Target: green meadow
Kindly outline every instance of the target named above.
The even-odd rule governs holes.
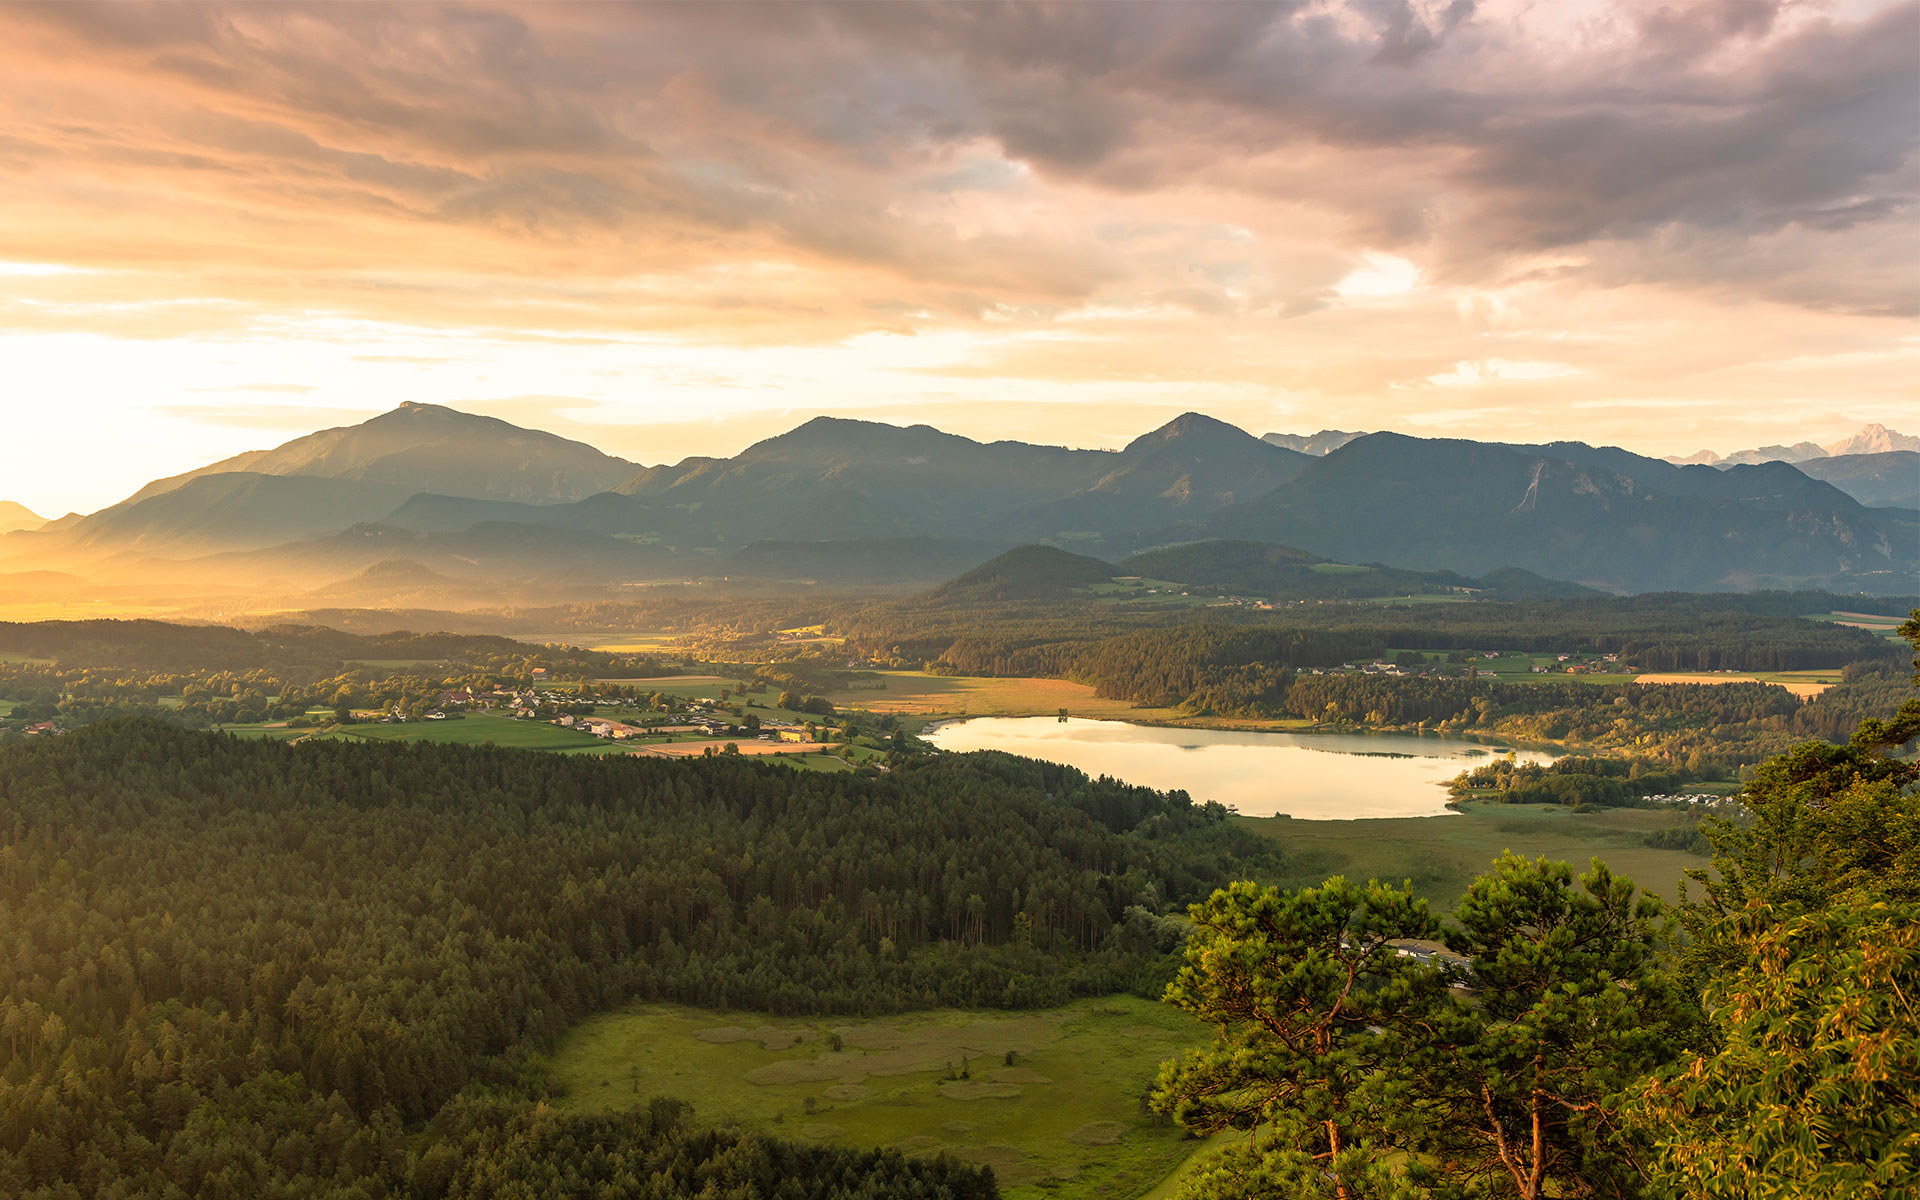
[[[1472,879],[1504,851],[1571,862],[1579,873],[1597,856],[1614,871],[1668,901],[1677,901],[1684,871],[1706,866],[1708,859],[1683,851],[1647,846],[1647,835],[1692,825],[1694,815],[1665,809],[1616,809],[1577,813],[1559,806],[1470,803],[1456,816],[1314,821],[1284,817],[1236,818],[1242,825],[1277,841],[1282,847],[1282,887],[1315,886],[1331,876],[1412,883],[1415,890],[1442,911],[1451,910]]]
[[[1205,1041],[1208,1033],[1188,1016],[1158,1003],[1125,996],[1083,1001],[1052,1010],[1012,1013],[941,1010],[868,1020],[785,1018],[645,1004],[591,1019],[571,1031],[557,1053],[553,1067],[564,1090],[559,1107],[595,1113],[643,1103],[655,1095],[691,1100],[696,1120],[744,1124],[784,1136],[854,1147],[895,1147],[912,1154],[946,1154],[992,1166],[1009,1200],[1137,1200],[1182,1166],[1197,1147],[1178,1128],[1153,1122],[1140,1103],[1162,1061]]]
[[[403,724],[362,723],[347,726],[299,729],[276,723],[224,726],[225,731],[241,736],[259,737],[282,741],[296,741],[311,737],[330,737],[374,741],[415,741],[471,745],[490,744],[506,747],[578,753],[608,753],[629,748],[544,722],[519,720],[486,714],[475,714],[457,720],[408,722]]]

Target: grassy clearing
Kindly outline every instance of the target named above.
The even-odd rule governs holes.
[[[1803,614],[1804,619],[1844,625],[1880,633],[1894,640],[1900,640],[1897,631],[1905,618],[1878,614],[1871,614],[1848,611],[1834,611],[1823,613]]]
[[[1153,1128],[1138,1104],[1161,1061],[1205,1040],[1207,1031],[1176,1010],[1134,997],[1112,997],[1039,1012],[993,1013],[945,1010],[872,1020],[786,1019],[658,1005],[641,1006],[589,1020],[569,1034],[556,1056],[555,1070],[566,1090],[560,1106],[590,1113],[615,1109],[664,1094],[689,1099],[699,1120],[735,1121],[792,1137],[850,1146],[892,1146],[914,1154],[946,1153],[992,1166],[1011,1200],[1133,1200],[1158,1185],[1188,1158],[1194,1146],[1175,1128]],[[965,1061],[968,1079],[949,1079]]]
[[[1362,565],[1331,562],[1319,562],[1311,564],[1310,568],[1314,573],[1335,575],[1348,574],[1365,574],[1372,573],[1373,568]]]
[[[1557,806],[1487,804],[1467,804],[1460,816],[1319,821],[1288,818],[1237,818],[1243,825],[1276,840],[1283,846],[1283,887],[1315,886],[1333,875],[1395,882],[1411,880],[1415,890],[1444,912],[1456,903],[1473,877],[1503,851],[1567,861],[1583,872],[1592,857],[1601,857],[1614,872],[1669,901],[1676,901],[1683,871],[1706,866],[1707,859],[1680,851],[1646,847],[1645,834],[1690,823],[1691,816],[1665,810],[1619,809],[1578,814]]]
[[[372,724],[347,726],[342,732],[348,736],[376,741],[418,741],[472,745],[489,743],[507,747],[542,749],[582,749],[608,745],[594,736],[539,721],[526,721],[477,713],[458,720],[409,722],[404,724]]]
[[[1723,684],[1742,682],[1758,682],[1775,684],[1804,699],[1817,695],[1840,681],[1841,673],[1838,669],[1825,671],[1725,673],[1658,672],[1633,676],[1634,681],[1647,684],[1670,683]]]
[[[506,747],[580,753],[605,753],[623,751],[625,747],[547,723],[480,714],[457,720],[408,722],[404,724],[359,724],[290,730],[284,723],[224,726],[225,731],[238,735],[282,741],[296,741],[313,736],[369,741],[417,741],[468,745],[491,744]]]

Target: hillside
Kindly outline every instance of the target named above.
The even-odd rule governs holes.
[[[1915,560],[1913,530],[1816,481],[1788,486],[1765,469],[1751,476],[1674,466],[1612,450],[1561,444],[1545,447],[1509,446],[1382,433],[1360,438],[1318,461],[1270,495],[1220,513],[1211,524],[1217,535],[1281,542],[1345,561],[1382,561],[1420,570],[1449,570],[1473,576],[1507,566],[1612,590],[1735,589],[1800,586],[1834,579],[1880,591],[1910,589]],[[1654,476],[1645,482],[1621,468]]]
[[[1227,539],[1173,545],[1129,557],[1117,565],[1116,573],[1181,583],[1190,588],[1269,600],[1354,599],[1431,594],[1475,594],[1502,600],[1561,598],[1598,595],[1592,588],[1548,579],[1517,568],[1503,568],[1476,579],[1445,571],[1419,572],[1386,566],[1333,563],[1290,546]]]
[[[422,492],[543,504],[577,500],[613,487],[633,475],[636,466],[581,443],[499,420],[429,404],[407,403],[361,424],[318,431],[269,450],[245,453],[184,474],[152,482],[128,499],[131,503],[170,491],[202,476],[240,472],[276,476],[313,476],[354,481],[394,489],[405,495]]]
[[[346,587],[361,603],[423,605],[465,603],[478,597],[504,603],[556,602],[598,592],[623,580],[676,578],[682,570],[672,550],[604,535],[505,522],[480,524],[456,533],[419,533],[368,522],[325,536],[263,549],[219,553],[180,562],[144,562],[144,572],[184,584],[272,593],[278,606],[311,601],[310,590]],[[418,573],[385,597],[377,585],[377,574],[355,581],[345,578],[401,561]],[[451,580],[441,595],[429,585],[436,576]]]
[[[1072,595],[1075,591],[1108,581],[1116,572],[1112,564],[1044,545],[1028,545],[1015,548],[927,593],[925,600],[936,603],[965,603],[1060,600]]]
[[[839,584],[890,585],[924,584],[945,580],[982,564],[1001,547],[978,539],[918,537],[890,539],[873,538],[799,542],[758,541],[740,549],[711,570],[714,576],[736,579],[827,581]]]
[[[1797,469],[1808,476],[1831,484],[1866,506],[1920,509],[1920,451],[1906,449],[1869,453],[1839,455],[1798,463]]]
[[[12,501],[0,501],[0,535],[20,530],[34,530],[44,525],[46,520],[23,505]]]
[[[1111,551],[1122,551],[1163,540],[1170,529],[1198,528],[1208,515],[1234,503],[1261,496],[1295,476],[1313,460],[1306,455],[1271,445],[1234,427],[1196,413],[1187,413],[1131,442],[1116,457],[1110,468],[1082,489],[1059,499],[1014,510],[1006,518],[1010,531],[1024,537],[1090,540]]]
[[[1270,432],[1262,436],[1262,440],[1273,445],[1316,457],[1322,457],[1350,441],[1362,436],[1364,432],[1351,432],[1335,430],[1323,430],[1313,435],[1286,434]]]
[[[361,481],[312,476],[282,476],[252,472],[203,474],[172,489],[133,499],[84,517],[57,534],[61,548],[69,552],[134,550],[173,555],[271,547],[296,539],[331,533],[358,523],[376,519],[406,499],[405,488]]]
[[[999,532],[988,525],[1011,508],[1059,497],[1064,491],[1093,482],[1118,457],[1112,453],[1031,445],[1015,442],[981,443],[921,425],[903,428],[871,422],[822,417],[752,446],[733,459],[696,459],[643,472],[615,490],[661,509],[662,533],[688,543],[714,546],[763,540],[805,541],[826,538],[927,536],[976,537]]]

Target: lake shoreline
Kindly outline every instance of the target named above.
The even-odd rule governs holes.
[[[1218,729],[1059,715],[966,717],[935,720],[921,734],[934,747],[953,752],[992,750],[1054,763],[1164,791],[1184,791],[1198,802],[1216,801],[1244,816],[1342,820],[1458,815],[1448,784],[1464,770],[1510,753],[1530,762],[1552,762],[1557,753],[1521,746],[1509,740],[1466,737],[1426,731]]]
[[[1313,723],[1298,718],[1250,719],[1081,716],[1068,712],[1069,719],[1106,722],[1178,730],[1319,736],[1388,736],[1429,738],[1474,742],[1500,752],[1507,749],[1564,755],[1606,752],[1576,744],[1518,739],[1468,730],[1423,729],[1417,726],[1342,726]],[[1059,713],[1034,711],[984,714],[934,714],[926,717],[918,735],[923,737],[944,727],[972,721],[990,719],[1059,719]]]

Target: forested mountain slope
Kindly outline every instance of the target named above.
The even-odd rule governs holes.
[[[1798,463],[1795,468],[1810,477],[1828,482],[1870,507],[1894,507],[1920,510],[1920,451],[1908,449],[1869,453],[1840,455]]]
[[[1521,447],[1453,440],[1426,440],[1385,433],[1356,438],[1265,497],[1219,512],[1210,525],[1218,535],[1281,542],[1331,557],[1475,575],[1506,566],[1621,591],[1747,589],[1802,586],[1813,580],[1841,580],[1876,591],[1909,591],[1918,556],[1912,526],[1865,508],[1829,485],[1774,478],[1789,467],[1744,468],[1729,472],[1675,466],[1603,449],[1563,446]],[[1620,472],[1621,467],[1650,473],[1650,482]]]

